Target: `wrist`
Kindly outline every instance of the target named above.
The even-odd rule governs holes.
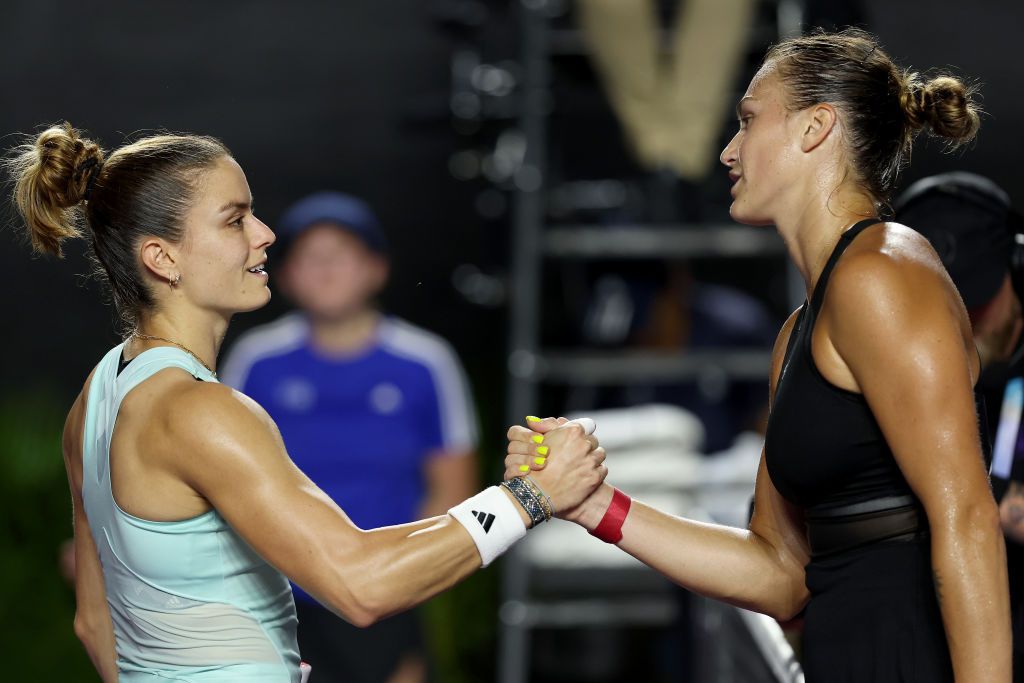
[[[527,529],[532,528],[533,522],[530,516],[526,510],[516,498],[511,491],[504,487],[498,486],[499,490],[513,503],[523,523]]]
[[[449,514],[468,531],[479,554],[482,567],[486,567],[517,541],[527,534],[527,526],[519,515],[520,506],[503,495],[500,487],[492,486],[450,509]]]
[[[574,509],[566,514],[565,519],[577,523],[588,531],[593,531],[600,523],[612,500],[614,492],[614,487],[607,483],[602,483],[586,500]]]

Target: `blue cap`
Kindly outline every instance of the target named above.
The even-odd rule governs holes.
[[[308,196],[291,205],[284,213],[279,221],[278,232],[286,244],[290,244],[310,227],[319,223],[331,223],[357,236],[372,250],[380,254],[387,254],[387,243],[377,216],[366,202],[354,196],[334,191],[323,191]]]

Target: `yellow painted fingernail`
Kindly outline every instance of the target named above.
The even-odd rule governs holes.
[[[543,457],[539,457],[534,460],[535,464],[540,465],[538,466],[543,466],[547,459]]]
[[[544,438],[543,435],[536,435],[532,436],[532,438],[533,443],[539,444],[543,443]]]
[[[547,456],[550,449],[546,446],[541,446],[537,448],[537,453],[542,456]]]
[[[519,467],[519,471],[524,472],[529,472],[530,468],[528,465],[522,465]]]
[[[535,416],[529,415],[525,417],[528,422],[537,422],[541,421],[541,418]]]

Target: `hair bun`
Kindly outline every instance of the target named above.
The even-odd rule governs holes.
[[[927,129],[933,134],[946,139],[955,145],[966,143],[974,138],[980,126],[980,109],[973,100],[974,90],[955,77],[941,75],[923,83],[918,79],[917,74],[906,74],[901,102],[911,127],[916,130]]]
[[[15,202],[29,229],[32,243],[36,250],[58,255],[62,254],[61,244],[65,239],[79,236],[78,222],[81,213],[79,206],[86,197],[101,169],[104,157],[102,149],[95,143],[85,138],[68,122],[45,129],[33,142],[22,145],[9,163],[16,179]]]

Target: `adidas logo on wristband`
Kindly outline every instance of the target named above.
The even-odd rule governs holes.
[[[496,486],[492,486],[450,509],[449,514],[468,532],[480,555],[482,567],[486,567],[509,548],[514,543],[526,535],[527,531],[526,523],[522,516],[521,508],[507,493]]]
[[[471,511],[483,528],[485,533],[489,532],[496,516],[494,514],[473,510]]]

